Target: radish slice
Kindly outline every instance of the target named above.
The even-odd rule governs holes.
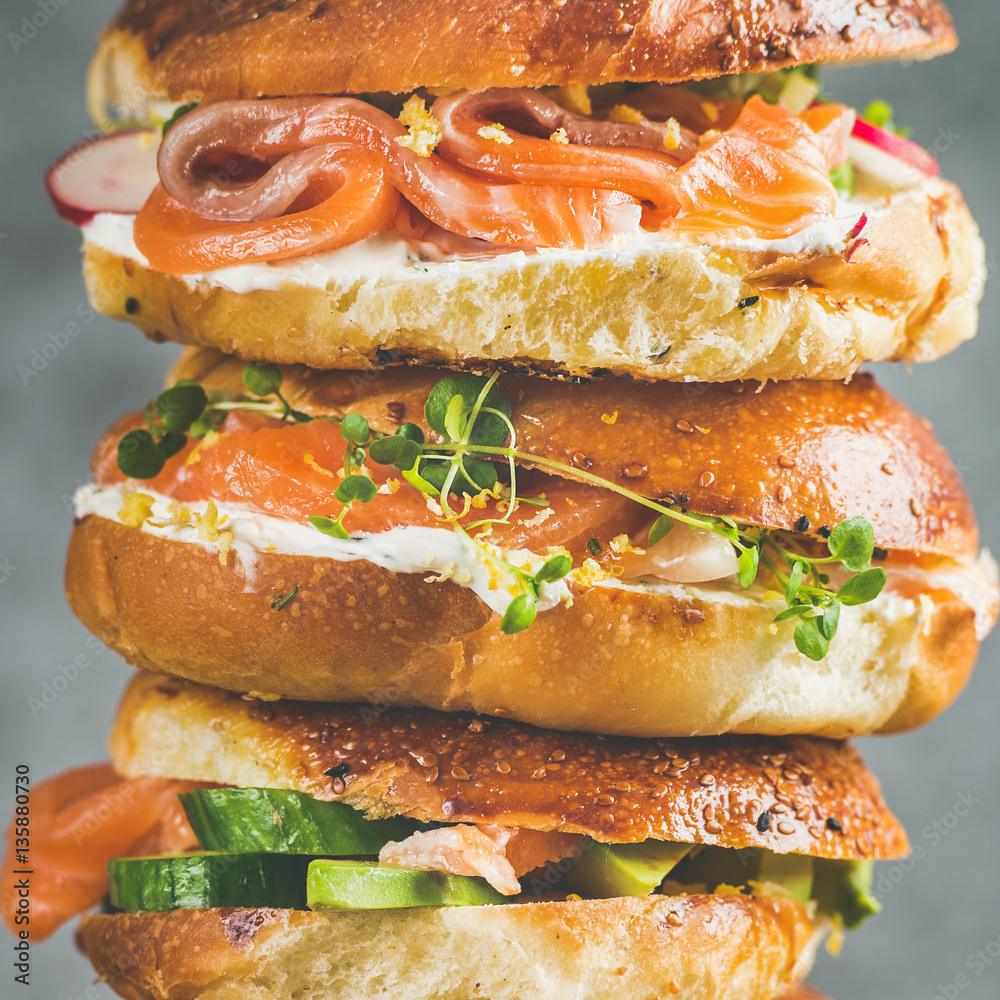
[[[934,157],[920,146],[903,137],[858,118],[854,126],[850,143],[851,159],[859,169],[893,185],[908,187],[917,186],[927,178],[939,176],[940,168]]]
[[[102,212],[129,214],[138,212],[158,182],[157,164],[158,130],[150,128],[136,128],[88,139],[72,147],[50,168],[46,177],[46,188],[60,218],[81,227]]]

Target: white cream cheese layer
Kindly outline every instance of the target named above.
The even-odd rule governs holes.
[[[285,284],[325,289],[381,278],[419,282],[438,279],[442,267],[476,275],[521,268],[543,256],[546,260],[582,263],[595,259],[628,257],[654,249],[690,249],[692,244],[671,241],[658,234],[644,234],[620,239],[616,245],[594,250],[544,249],[533,252],[519,251],[472,259],[448,258],[438,262],[423,259],[419,247],[395,233],[383,233],[339,250],[283,261],[241,264],[183,278],[190,287],[206,285],[244,294],[256,290],[276,290]],[[840,200],[835,217],[809,227],[790,237],[776,240],[754,239],[729,241],[723,249],[752,252],[771,251],[787,255],[809,252],[832,254],[843,252],[846,237],[866,211],[871,218],[886,209],[885,201]],[[147,262],[134,243],[133,232],[134,215],[102,213],[82,228],[85,242],[147,267]]]
[[[489,564],[480,551],[450,529],[409,526],[343,540],[327,536],[310,526],[228,504],[217,504],[219,530],[231,533],[228,554],[237,556],[251,589],[256,561],[262,553],[320,557],[344,562],[364,559],[397,573],[421,573],[428,582],[450,580],[475,592],[494,612],[502,615],[519,591],[511,576]],[[600,587],[743,607],[750,605],[768,607],[775,615],[786,606],[782,596],[757,585],[744,591],[734,578],[699,584],[684,584],[661,581],[623,582],[605,573],[594,560],[588,560],[561,582],[541,585],[537,607],[540,613],[572,598],[571,583],[580,588]],[[177,518],[177,502],[140,486],[139,491],[152,499],[151,512],[140,529],[157,537],[199,545],[210,551],[218,551],[219,543],[205,540],[194,518]],[[90,484],[78,488],[74,497],[76,518],[94,515],[122,524],[120,512],[134,485],[126,484],[104,488]],[[875,602],[859,607],[844,607],[843,617],[874,615],[894,624],[910,618],[917,625],[926,615],[923,601],[893,594],[887,589]],[[522,549],[503,551],[504,558],[531,571],[538,570],[547,558]],[[208,502],[193,502],[182,505],[192,514],[205,515]]]

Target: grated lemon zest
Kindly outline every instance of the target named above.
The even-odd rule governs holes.
[[[398,119],[408,130],[408,135],[395,138],[396,143],[411,150],[421,157],[429,157],[443,136],[443,127],[440,121],[431,114],[422,98],[414,94],[404,104]]]

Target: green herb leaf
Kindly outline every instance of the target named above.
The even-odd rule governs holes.
[[[160,394],[154,403],[164,425],[168,431],[181,432],[186,431],[203,413],[208,403],[208,397],[203,388],[196,384],[178,384]]]
[[[831,600],[829,604],[825,605],[823,615],[817,619],[819,632],[828,641],[833,639],[836,634],[839,622],[841,605],[837,600]]]
[[[473,407],[489,379],[469,374],[460,374],[442,380],[432,388],[425,405],[425,418],[432,429],[448,439],[449,433],[446,421],[449,406],[455,396],[461,396],[468,408]],[[481,446],[500,447],[508,436],[507,424],[493,413],[480,413],[470,436],[470,443]],[[506,396],[494,386],[486,396],[483,405],[501,412],[509,419],[511,414],[510,404]]]
[[[789,575],[789,579],[785,589],[786,599],[789,605],[792,605],[798,593],[802,583],[804,566],[802,562],[796,561],[793,565]]]
[[[467,422],[465,411],[466,403],[461,395],[454,395],[449,403],[445,415],[445,426],[448,439],[454,441],[460,440],[464,433]]]
[[[811,604],[794,604],[782,611],[772,621],[778,623],[798,617],[802,617],[805,614],[812,611],[815,606]]]
[[[411,469],[401,469],[401,473],[403,477],[408,483],[427,495],[434,496],[440,493],[440,488],[436,488],[419,474]]]
[[[759,565],[759,547],[755,544],[739,552],[737,574],[741,587],[748,588],[753,584],[757,576]]]
[[[358,413],[350,413],[345,416],[341,422],[340,427],[341,434],[347,442],[352,443],[360,447],[367,444],[370,434],[369,424],[366,418]]]
[[[458,464],[459,469],[452,482],[449,493],[457,495],[494,488],[498,480],[497,472],[492,463],[465,455]],[[426,458],[420,462],[419,474],[434,487],[439,494],[443,488],[453,463],[449,461],[439,461]]]
[[[252,363],[243,370],[242,377],[244,385],[252,395],[264,397],[280,390],[283,380],[283,376],[278,366],[272,363]]]
[[[537,611],[535,601],[530,595],[522,593],[512,601],[502,618],[500,626],[503,633],[509,635],[517,634],[531,626],[535,619]]]
[[[661,515],[653,524],[650,529],[647,543],[648,547],[653,547],[660,541],[667,536],[674,527],[676,522],[672,518],[667,515]]]
[[[853,164],[848,160],[831,171],[830,178],[832,184],[836,191],[848,197],[853,197],[856,190],[856,179]]]
[[[375,498],[378,489],[374,482],[366,476],[358,474],[347,476],[340,484],[335,492],[336,499],[345,505],[356,501],[367,503]]]
[[[534,576],[534,580],[536,584],[557,582],[565,577],[572,570],[572,561],[570,557],[564,554],[553,557],[542,566]]]
[[[422,445],[425,441],[425,437],[421,428],[410,421],[399,426],[394,434]]]
[[[162,129],[161,136],[165,136],[170,128],[181,118],[198,107],[198,102],[193,102],[182,105],[175,109],[170,118],[163,124]]]
[[[291,592],[286,595],[282,594],[278,595],[272,602],[270,606],[272,610],[280,611],[282,609],[295,597],[298,591],[298,586],[296,585]]]
[[[794,634],[794,643],[799,652],[811,660],[819,662],[825,657],[829,649],[829,639],[821,632],[818,619],[812,618],[804,618],[796,628]]]
[[[294,409],[288,409],[288,415],[291,416],[295,423],[303,424],[311,422],[314,418],[308,414]]]
[[[157,447],[163,454],[165,458],[169,458],[184,448],[187,443],[187,437],[184,433],[167,432],[160,440]]]
[[[858,516],[841,522],[834,527],[827,542],[830,554],[851,571],[858,572],[867,568],[871,560],[874,549],[874,530],[871,524],[863,517]]]
[[[865,570],[846,580],[837,592],[837,599],[842,604],[851,606],[864,604],[874,600],[878,597],[885,585],[887,577],[885,571],[880,567],[876,567]]]
[[[167,457],[158,447],[151,433],[143,428],[128,432],[120,439],[117,451],[117,463],[120,470],[129,478],[144,480],[154,478],[162,471]]]
[[[385,465],[392,465],[402,469],[412,469],[423,452],[419,444],[413,440],[400,436],[393,435],[375,439],[368,448],[368,455],[374,463]]]
[[[340,522],[325,516],[314,516],[308,516],[309,523],[323,534],[340,539],[348,539],[350,535]]]

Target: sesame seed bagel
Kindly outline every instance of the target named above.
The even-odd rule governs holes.
[[[901,193],[879,192],[884,205],[864,229],[866,241],[850,258],[811,251],[795,254],[676,244],[493,258],[473,263],[457,260],[391,273],[359,273],[356,265],[331,266],[325,285],[290,273],[253,288],[225,285],[226,270],[196,283],[148,268],[140,256],[110,243],[85,241],[84,271],[91,304],[99,312],[136,325],[150,338],[216,347],[246,359],[308,364],[320,368],[375,368],[390,362],[421,361],[460,366],[478,362],[501,362],[579,375],[602,370],[649,379],[716,381],[849,378],[863,362],[876,360],[931,361],[975,335],[984,274],[984,248],[975,223],[955,185],[931,180],[920,188]]]
[[[649,384],[606,377],[582,385],[529,376],[503,375],[496,384],[509,397],[520,451],[562,462],[651,498],[686,497],[685,505],[700,513],[729,516],[743,523],[792,530],[806,517],[812,532],[858,514],[870,519],[879,547],[965,559],[978,555],[978,531],[972,508],[957,471],[929,424],[883,390],[869,374],[862,374],[849,383],[801,381],[770,384]],[[393,433],[402,422],[415,422],[431,440],[439,437],[425,424],[424,405],[431,388],[447,374],[430,368],[404,367],[363,374],[284,366],[282,392],[293,407],[315,416],[359,411],[374,430]],[[215,351],[191,349],[180,355],[169,380],[194,379],[208,390],[241,394],[243,362]]]
[[[318,701],[363,701],[485,713],[558,729],[642,736],[688,736],[718,733],[812,733],[836,738],[911,729],[933,719],[959,695],[971,671],[978,650],[973,609],[950,594],[935,594],[917,606],[886,601],[842,611],[838,634],[824,660],[814,664],[795,649],[790,623],[771,634],[767,627],[783,605],[691,586],[678,595],[593,587],[576,594],[573,602],[542,611],[527,632],[503,635],[498,616],[474,592],[451,581],[426,582],[424,573],[397,573],[362,559],[351,561],[263,552],[247,565],[232,556],[223,567],[216,552],[191,542],[166,539],[92,514],[77,523],[71,536],[66,569],[66,594],[73,611],[94,634],[134,665],[236,691]],[[298,586],[294,600],[279,613],[272,605]]]
[[[682,0],[570,0],[556,5],[514,0],[484,6],[449,0],[429,5],[400,0],[345,5],[327,0],[231,0],[208,8],[201,0],[128,0],[103,36],[90,75],[91,104],[97,109],[150,94],[182,101],[323,93],[408,92],[420,86],[450,90],[640,81],[677,82],[736,73],[768,71],[805,63],[888,58],[925,58],[952,50],[958,41],[948,12],[935,0],[790,0],[764,6],[730,1],[708,5]]]
[[[944,581],[909,597],[889,589],[872,604],[844,608],[837,636],[822,662],[809,661],[794,647],[794,623],[771,624],[784,604],[760,582],[748,592],[726,583],[656,588],[574,582],[572,599],[540,612],[529,630],[509,636],[481,593],[450,578],[322,552],[308,527],[305,549],[290,551],[241,540],[280,529],[280,520],[260,528],[244,510],[221,505],[237,547],[225,557],[196,534],[179,537],[121,521],[122,494],[114,493],[110,507],[81,514],[71,536],[66,569],[67,600],[84,625],[136,666],[259,696],[337,702],[368,701],[506,716],[549,728],[641,736],[686,736],[721,733],[809,733],[836,738],[914,728],[950,705],[966,682],[978,649],[976,610]],[[872,520],[876,543],[891,552],[927,553],[968,562],[977,552],[976,522],[956,473],[927,426],[863,375],[850,383],[772,383],[756,393],[741,385],[646,385],[607,378],[585,386],[509,375],[498,382],[511,401],[519,446],[654,497],[683,496],[692,510],[795,531],[806,517],[809,532],[859,514]],[[414,368],[391,369],[371,377],[288,367],[283,388],[293,406],[319,414],[333,406],[364,413],[374,428],[390,432],[405,419],[423,423],[423,402],[440,373]],[[174,372],[216,390],[239,391],[241,363],[210,351],[189,351]],[[294,589],[294,600],[274,609]]]
[[[377,994],[404,1000],[483,998],[489,1000],[599,1000],[608,997],[635,1000],[678,994],[690,1000],[769,1000],[806,976],[819,940],[806,906],[791,900],[737,896],[644,897],[494,906],[327,913],[265,909],[212,909],[85,916],[76,938],[99,974],[120,996],[133,1000],[365,1000]]]
[[[491,823],[583,835],[605,843],[635,843],[649,838],[738,849],[760,848],[830,859],[879,859],[899,857],[909,849],[904,831],[885,804],[878,783],[851,745],[807,737],[730,737],[672,741],[608,738],[538,729],[511,721],[399,708],[249,700],[222,690],[141,672],[128,685],[113,724],[110,745],[114,768],[125,777],[149,775],[241,786],[295,789],[325,801],[344,801],[373,818],[404,814],[424,822]]]

